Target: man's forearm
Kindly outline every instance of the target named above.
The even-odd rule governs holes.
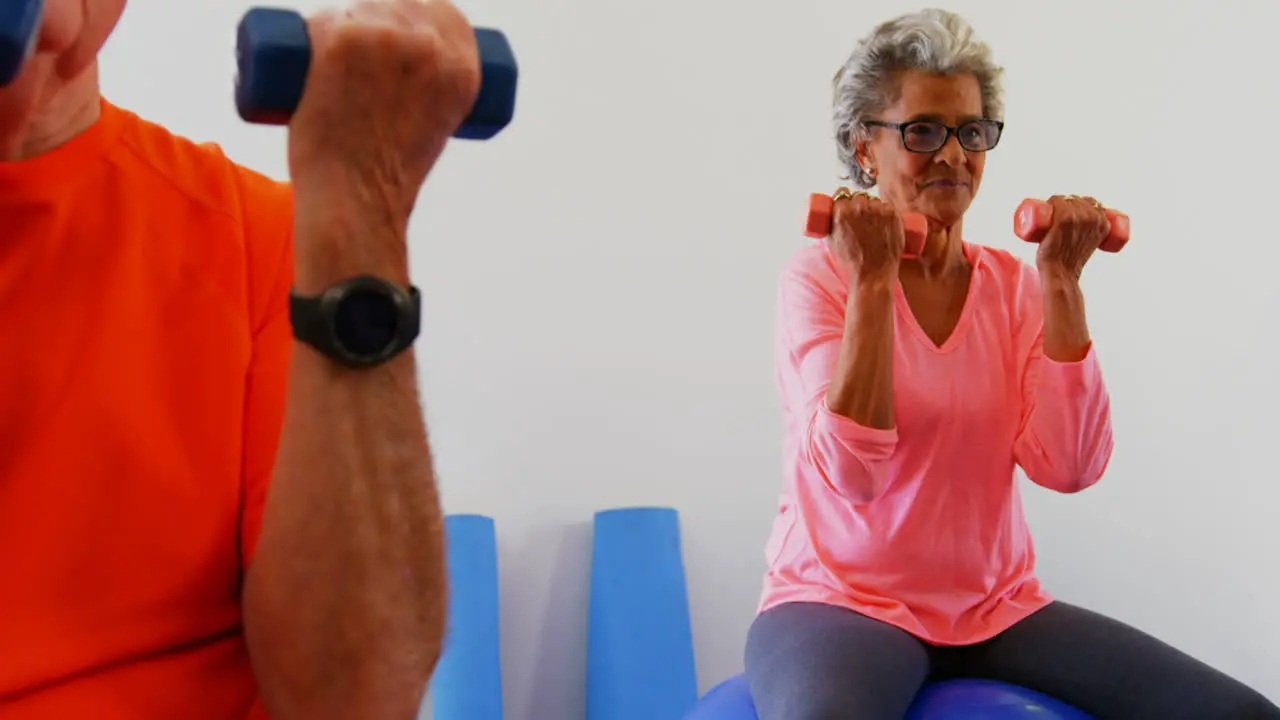
[[[1044,355],[1052,361],[1067,363],[1082,361],[1087,354],[1091,341],[1086,319],[1084,296],[1077,277],[1069,273],[1053,269],[1041,268],[1044,314]]]
[[[294,345],[283,430],[257,551],[247,577],[244,597],[246,633],[264,701],[274,720],[341,718],[345,720],[414,718],[426,683],[440,653],[447,609],[442,516],[433,474],[412,352],[407,351],[383,366],[362,370],[344,369],[301,343]],[[372,273],[396,282],[408,282],[403,237],[369,238],[370,228],[342,222],[307,223],[298,222],[296,246],[310,250],[299,254],[295,280],[298,291],[307,295],[354,275]]]

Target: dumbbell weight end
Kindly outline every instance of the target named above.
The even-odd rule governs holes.
[[[44,9],[43,0],[0,0],[0,88],[7,86],[20,75],[25,64],[35,50]]]

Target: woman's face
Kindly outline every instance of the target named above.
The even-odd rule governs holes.
[[[899,209],[916,211],[945,227],[959,221],[973,200],[981,181],[986,152],[970,152],[963,148],[957,134],[964,131],[966,144],[979,147],[984,139],[981,126],[970,125],[951,134],[937,151],[915,152],[905,147],[902,131],[894,127],[872,126],[867,139],[859,140],[855,146],[858,161],[875,175],[881,196]],[[939,124],[955,129],[982,118],[983,107],[979,83],[972,74],[940,75],[906,70],[898,75],[898,100],[873,121],[896,124],[930,120],[934,125],[916,125],[906,128],[908,142],[918,149],[936,146]]]

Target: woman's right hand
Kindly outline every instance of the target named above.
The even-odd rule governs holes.
[[[895,280],[905,243],[904,230],[898,213],[890,204],[864,193],[853,193],[842,187],[834,196],[832,230],[827,242],[834,255],[850,265],[854,280],[860,283],[883,280]]]

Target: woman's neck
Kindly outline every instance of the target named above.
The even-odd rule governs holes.
[[[949,227],[930,230],[925,239],[924,245],[919,256],[908,261],[917,265],[921,273],[928,278],[946,277],[960,270],[967,269],[969,262],[964,250],[962,236],[962,223],[958,222]]]

